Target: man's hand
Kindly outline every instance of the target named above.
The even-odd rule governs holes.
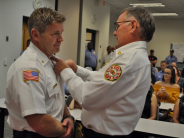
[[[65,63],[69,65],[76,74],[78,68],[74,61],[73,61],[70,59],[66,60]]]
[[[50,58],[50,59],[56,62],[56,65],[54,67],[54,72],[58,75],[60,75],[61,71],[65,69],[66,68],[70,68],[69,65],[67,65],[64,61],[53,56]]]
[[[70,118],[66,118],[65,120],[64,118],[63,124],[62,122],[63,127],[67,127],[68,129],[67,128],[67,133],[65,135],[58,137],[61,138],[72,138],[74,133],[74,123],[72,119]]]

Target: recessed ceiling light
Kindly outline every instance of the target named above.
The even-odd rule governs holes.
[[[134,7],[139,7],[137,6],[146,7],[164,7],[166,6],[161,3],[138,3],[136,4],[129,4],[132,5]]]
[[[174,13],[152,13],[152,16],[178,16],[178,14]]]

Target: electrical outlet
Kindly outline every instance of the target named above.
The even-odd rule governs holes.
[[[9,36],[6,36],[6,42],[10,41],[9,40]]]

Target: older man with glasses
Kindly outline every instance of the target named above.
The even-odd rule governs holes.
[[[146,42],[149,42],[152,38],[155,28],[154,19],[148,11],[140,7],[125,8],[115,24],[115,28],[114,35],[117,40],[117,48],[114,54],[112,61],[101,69],[101,70],[93,72],[76,65],[73,61],[69,60],[65,62],[59,59],[52,58],[57,62],[54,69],[55,73],[61,76],[62,79],[66,84],[73,98],[83,107],[81,119],[83,126],[84,138],[108,138],[112,137],[119,138],[129,138],[137,123],[142,113],[146,97],[151,81],[151,76],[150,61],[149,61],[146,49]],[[85,83],[82,79],[89,79]]]

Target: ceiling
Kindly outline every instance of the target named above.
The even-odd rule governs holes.
[[[132,6],[129,4],[140,3],[161,3],[166,6],[164,7],[153,7],[145,8],[148,10],[152,13],[177,13],[178,15],[179,16],[175,16],[169,17],[171,16],[163,17],[154,17],[157,18],[162,18],[179,19],[184,19],[184,0],[104,0],[111,5],[111,13],[118,15],[120,15],[121,11],[125,8],[130,7]]]

